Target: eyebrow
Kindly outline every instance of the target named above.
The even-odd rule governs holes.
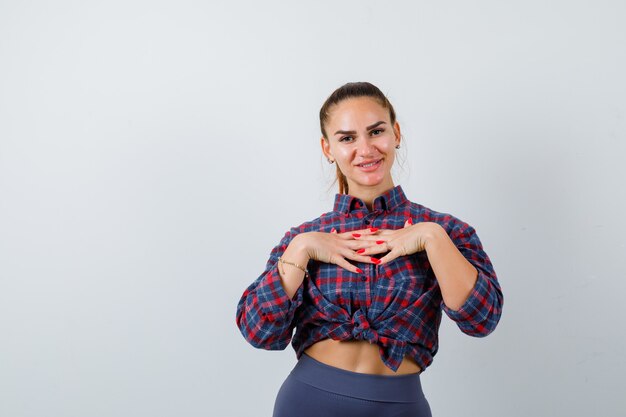
[[[386,123],[383,121],[379,121],[371,125],[366,128],[368,130],[370,130],[380,125]],[[356,131],[347,131],[339,130],[335,132],[335,135],[340,134],[356,134]]]

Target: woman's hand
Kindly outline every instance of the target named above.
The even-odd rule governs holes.
[[[366,248],[362,255],[369,257],[368,255],[383,253],[389,251],[386,255],[380,258],[379,262],[372,261],[377,265],[388,262],[400,256],[410,255],[425,250],[427,242],[434,234],[439,232],[438,228],[443,230],[439,224],[432,222],[421,222],[413,225],[409,218],[405,223],[403,228],[395,230],[385,229],[379,229],[376,233],[362,236],[356,239],[363,242],[372,242],[368,245],[362,247]]]
[[[373,245],[377,245],[374,241],[364,240],[357,240],[371,237],[379,230],[375,228],[368,228],[342,233],[338,233],[333,229],[331,233],[321,232],[309,232],[300,234],[295,238],[300,240],[300,242],[310,259],[314,259],[326,263],[332,263],[344,268],[349,271],[356,273],[364,273],[361,269],[351,264],[347,259],[362,262],[373,262],[370,256],[357,253],[356,251],[363,248],[369,248]]]

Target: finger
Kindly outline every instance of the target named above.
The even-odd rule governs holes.
[[[349,251],[348,249],[348,251],[344,253],[342,251],[342,255],[343,255],[348,259],[359,262],[371,262],[370,256],[366,255],[360,255],[355,253],[357,252]]]
[[[353,239],[359,241],[363,241],[374,242],[383,241],[384,239],[382,235],[379,235],[379,231],[375,234],[371,235],[366,234],[362,234],[358,237],[356,237]]]
[[[342,237],[344,237],[350,239],[355,238],[357,239],[364,236],[367,236],[375,234],[381,229],[373,227],[369,227],[371,228],[353,230],[348,232],[342,233]]]
[[[364,251],[366,252],[363,252],[363,255],[376,255],[376,254],[389,252],[389,249],[386,242],[383,242],[382,244],[374,246],[371,246]]]
[[[355,253],[360,255],[378,253],[386,252],[390,250],[385,240],[371,240],[369,239],[365,240],[360,239],[356,240],[346,241],[346,247]]]
[[[357,248],[355,252],[359,254],[374,254],[388,252],[390,249],[386,240],[368,240],[366,241],[362,241],[358,243],[362,244]]]
[[[354,239],[343,242],[345,247],[352,250],[357,250],[363,248],[369,248],[369,247],[377,245],[378,244],[374,242],[383,242],[385,241],[381,240],[376,241],[371,239],[367,239],[357,238],[359,239]]]
[[[371,234],[375,233],[380,229],[376,227],[367,227],[367,228],[356,230],[352,232],[357,232],[367,234]]]
[[[357,267],[348,262],[343,258],[339,257],[337,257],[335,264],[347,270],[356,274],[361,274],[364,272]]]
[[[378,237],[387,236],[391,234],[397,233],[397,230],[395,229],[380,229],[373,235],[376,236],[380,236]]]
[[[336,234],[340,237],[340,238],[348,240],[352,240],[355,239],[355,235],[354,237],[353,234],[358,234],[361,236],[364,234],[363,231],[359,230],[354,230],[356,231],[350,231]]]
[[[345,257],[356,261],[373,264],[379,264],[378,259],[368,255],[363,255],[355,253],[357,252],[345,253],[345,256],[343,252],[342,253]]]
[[[364,248],[364,251],[360,253],[358,251],[354,253],[356,253],[365,256],[373,255],[376,254],[385,253],[389,251],[389,250],[384,242],[383,244],[379,245],[371,246],[367,248]]]
[[[337,231],[334,227],[332,228],[330,233],[338,234],[337,233]]]
[[[380,258],[380,264],[383,264],[391,261],[395,259],[400,256],[400,254],[398,250],[394,249],[384,256]]]

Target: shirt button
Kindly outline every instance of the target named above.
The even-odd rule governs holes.
[[[369,220],[365,220],[364,222],[367,226],[368,224],[369,226],[370,222]]]
[[[367,276],[363,275],[362,274],[361,278],[364,282],[365,281],[367,280]]]

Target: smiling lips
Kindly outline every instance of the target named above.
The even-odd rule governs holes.
[[[362,170],[367,172],[376,170],[381,164],[382,160],[382,157],[381,159],[376,161],[376,162],[371,161],[361,164],[356,165]]]

